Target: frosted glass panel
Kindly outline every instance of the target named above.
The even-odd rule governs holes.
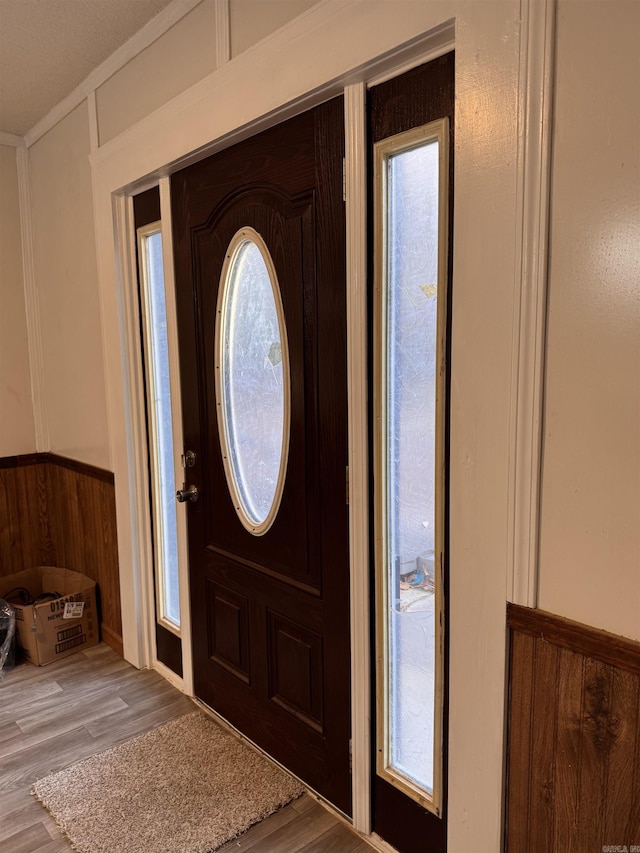
[[[374,475],[376,563],[376,696],[377,703],[376,772],[383,779],[436,815],[442,815],[445,608],[443,590],[445,523],[446,324],[447,320],[448,120],[443,118],[374,143],[375,284],[375,410]]]
[[[146,236],[144,243],[146,255],[146,283],[150,338],[148,344],[151,369],[148,379],[149,389],[149,404],[152,408],[150,420],[154,434],[152,444],[155,448],[154,466],[155,470],[154,510],[157,570],[160,574],[159,592],[160,598],[160,615],[179,628],[180,623],[177,536],[173,439],[167,334],[167,328],[161,233],[157,232]]]
[[[249,531],[261,535],[272,519],[279,500],[286,458],[288,424],[285,417],[288,407],[287,390],[288,366],[285,362],[287,352],[279,293],[266,247],[241,236],[234,251],[223,282],[222,317],[219,329],[221,352],[221,391],[223,411],[223,452],[230,489],[241,521]]]
[[[388,759],[390,766],[428,792],[433,792],[435,649],[435,602],[434,553],[436,545],[435,486],[438,267],[439,149],[437,140],[388,157],[386,164],[387,207],[386,230],[386,378],[386,433],[384,437],[386,463],[386,528],[388,675]]]

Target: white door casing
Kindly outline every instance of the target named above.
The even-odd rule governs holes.
[[[138,666],[153,665],[148,586],[144,583],[149,559],[145,514],[145,450],[134,302],[135,280],[131,268],[127,192],[144,188],[175,169],[346,89],[350,413],[352,478],[351,512],[353,697],[354,732],[368,732],[366,613],[368,590],[366,460],[360,451],[366,440],[364,266],[362,113],[363,84],[433,57],[450,46],[455,32],[456,80],[451,438],[450,581],[449,851],[492,851],[500,848],[505,691],[505,601],[513,595],[528,604],[536,553],[516,543],[535,541],[537,518],[533,513],[539,464],[538,414],[544,281],[548,107],[551,53],[548,40],[554,8],[553,0],[433,0],[401,0],[401,4],[368,0],[325,0],[272,36],[245,52],[91,155],[111,456],[115,479],[125,658]],[[368,829],[368,734],[354,738],[354,823],[359,830]],[[532,49],[541,32],[548,42],[542,55]],[[518,512],[509,510],[518,494]],[[526,554],[516,565],[513,553]]]

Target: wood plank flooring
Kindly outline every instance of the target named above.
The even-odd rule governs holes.
[[[120,658],[107,645],[102,644],[45,667],[23,664],[10,671],[0,686],[0,850],[6,853],[66,853],[72,849],[48,813],[29,792],[34,781],[194,710],[195,705],[155,672],[137,670]],[[254,853],[363,853],[372,849],[365,841],[309,795],[305,795],[223,847],[221,851],[250,851]]]

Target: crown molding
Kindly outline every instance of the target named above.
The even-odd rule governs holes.
[[[24,143],[28,148],[36,142],[105,82],[118,71],[145,49],[157,40],[197,6],[203,0],[174,0],[167,7],[138,31],[134,35],[88,75],[82,83],[60,102],[25,134]]]

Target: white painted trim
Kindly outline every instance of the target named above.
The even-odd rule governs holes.
[[[128,337],[136,331],[127,318],[127,283],[121,274],[121,231],[114,231],[113,202],[134,186],[149,185],[149,175],[160,176],[307,107],[353,83],[363,81],[433,48],[432,32],[443,31],[443,18],[456,20],[456,153],[452,367],[451,492],[451,561],[449,767],[448,827],[450,852],[498,849],[500,842],[507,580],[512,568],[507,542],[510,469],[508,465],[514,302],[520,299],[520,282],[514,278],[515,238],[522,213],[516,208],[517,136],[516,120],[520,39],[520,1],[507,0],[479,3],[475,0],[404,0],[402,16],[394,3],[372,3],[367,0],[329,0],[319,3],[279,33],[246,51],[91,155],[112,465],[115,475],[125,651],[129,660],[145,656],[137,621],[141,615],[136,584],[141,571],[130,465],[136,465],[135,395],[131,388]],[[486,198],[492,197],[492,216],[486,216]],[[268,80],[269,85],[255,86],[255,79]],[[482,110],[478,110],[478,91],[482,91]],[[368,724],[366,720],[354,720],[354,727]],[[535,79],[521,82],[535,89]]]
[[[181,692],[187,695],[191,695],[187,688],[184,680],[172,670],[156,658],[153,664],[153,669],[173,686]]]
[[[90,91],[87,96],[88,115],[89,121],[90,152],[93,152],[97,150],[99,146],[99,132],[96,95],[96,91]]]
[[[229,6],[230,0],[216,0],[215,9],[215,27],[216,49],[216,69],[227,62],[231,59],[230,36],[230,10]]]
[[[159,183],[166,312],[167,322],[167,334],[173,425],[174,457],[177,471],[184,451],[184,443],[182,425],[182,411],[175,284],[170,188],[170,181],[166,177],[160,179]],[[193,696],[193,671],[187,528],[187,504],[182,509],[177,515],[177,532],[180,606],[180,632],[182,648],[183,682],[183,692]]]
[[[2,131],[0,131],[0,145],[11,147],[20,148],[25,147],[25,141],[23,137],[18,135],[13,134]]]
[[[153,43],[197,6],[203,0],[174,0],[145,25],[85,78],[83,82],[53,108],[25,134],[25,143],[27,147],[31,146],[81,103],[91,92],[95,92],[101,85],[145,49]]]
[[[523,43],[520,60],[520,90],[518,124],[518,227],[515,278],[519,284],[520,300],[515,306],[518,315],[514,322],[513,373],[514,404],[512,442],[511,499],[509,504],[512,514],[510,552],[512,563],[509,600],[533,608],[537,603],[539,529],[539,511],[542,445],[549,215],[556,0],[537,0],[522,4]]]
[[[119,282],[119,323],[122,333],[119,339],[122,374],[116,378],[106,369],[108,411],[118,411],[118,403],[125,406],[120,416],[128,425],[124,435],[126,445],[115,448],[112,432],[110,438],[113,456],[127,458],[125,469],[116,467],[116,508],[122,612],[124,658],[139,668],[150,667],[157,657],[156,651],[152,540],[151,534],[144,387],[140,338],[140,321],[138,300],[133,201],[131,197],[115,196],[112,223],[119,249],[115,273]],[[103,351],[106,365],[108,357],[108,336],[103,332]],[[101,307],[104,326],[105,309],[101,290]],[[118,491],[129,498],[118,502]],[[126,490],[117,482],[126,478]],[[97,195],[94,187],[94,203]]]
[[[24,147],[17,147],[16,153],[19,201],[24,289],[32,400],[35,430],[36,452],[48,452],[50,448],[45,387],[44,363],[42,348],[42,338],[35,270],[30,179],[30,162],[28,150]]]
[[[367,404],[368,370],[367,337],[367,193],[366,156],[366,89],[363,82],[345,87],[346,239],[348,404],[349,466],[349,513],[351,605],[351,653],[353,825],[358,832],[369,833],[371,824],[370,793],[371,772],[370,625],[369,553],[368,411]]]
[[[409,54],[408,58],[403,59],[400,52],[395,56],[399,63],[391,68],[385,69],[373,76],[367,78],[367,88],[370,89],[401,75],[421,65],[431,61],[455,49],[455,20],[444,22],[438,30],[431,33],[431,44],[419,57]]]
[[[345,85],[372,79],[382,79],[399,65],[403,67],[419,58],[426,61],[451,48],[456,27],[452,18],[441,23],[437,10],[422,8],[422,0],[405,8],[406,15],[391,18],[384,31],[375,33],[373,56],[355,28],[359,28],[370,11],[367,0],[322,0],[306,12],[215,71],[101,147],[90,158],[93,168],[110,162],[117,176],[110,182],[120,190],[136,186],[143,176],[172,172],[314,106],[343,91]],[[331,54],[309,64],[305,45],[312,44],[317,37],[331,44]],[[174,132],[177,121],[183,126],[187,120],[189,124],[189,153]],[[410,22],[417,17],[422,18],[424,28],[417,37]],[[255,79],[270,79],[270,85],[256,92]],[[228,95],[230,87],[242,94],[238,101],[231,102]],[[285,64],[280,60],[287,50],[291,53]],[[150,147],[147,141],[152,138],[160,143]],[[256,100],[263,105],[256,110]],[[453,6],[461,0],[450,0]]]
[[[381,853],[397,853],[396,849],[378,835],[374,833],[366,838],[369,845]]]

